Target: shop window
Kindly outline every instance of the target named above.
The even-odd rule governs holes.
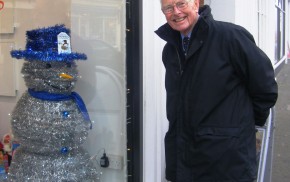
[[[275,62],[277,62],[283,58],[285,54],[285,0],[276,0],[276,4],[277,22],[276,30],[275,43]]]
[[[112,182],[123,182],[128,181],[127,164],[127,94],[127,68],[126,25],[126,2],[122,0],[66,0],[56,1],[28,0],[14,1],[15,5],[12,10],[8,0],[0,0],[0,13],[1,26],[0,35],[0,66],[4,60],[9,62],[10,50],[27,50],[27,42],[37,39],[37,44],[45,43],[49,36],[44,39],[39,38],[32,32],[32,39],[28,38],[27,32],[33,30],[37,32],[48,31],[50,27],[62,25],[69,29],[71,51],[75,53],[85,53],[87,60],[76,60],[78,75],[74,90],[82,97],[92,122],[92,129],[87,131],[88,137],[79,137],[86,135],[86,131],[75,135],[66,131],[65,127],[62,132],[58,130],[65,125],[60,122],[54,123],[59,117],[66,118],[71,117],[69,112],[60,112],[50,113],[52,117],[45,121],[41,117],[47,117],[45,112],[35,117],[37,121],[31,120],[19,128],[25,129],[29,128],[40,136],[22,136],[28,138],[37,138],[43,136],[41,130],[46,133],[51,131],[55,137],[62,136],[67,132],[66,139],[77,137],[81,138],[79,141],[89,156],[90,161],[95,167],[97,174],[93,181]],[[88,164],[83,163],[70,174],[71,165],[66,165],[70,162],[74,164],[81,161],[86,156],[70,157],[70,148],[63,147],[56,155],[49,154],[51,161],[44,162],[40,160],[35,163],[44,163],[43,168],[34,169],[32,164],[25,167],[25,172],[21,172],[22,181],[28,180],[45,181],[46,176],[49,181],[75,181],[71,179],[79,179],[77,175],[84,175],[83,167]],[[24,60],[31,57],[25,55],[23,59],[17,60],[17,75],[14,71],[17,87],[17,101],[13,98],[6,98],[7,103],[17,102],[22,95],[27,92],[29,84],[24,84],[24,80],[21,74],[22,64],[30,61]],[[65,65],[67,69],[75,66],[75,64],[56,64],[52,63],[42,69]],[[25,153],[31,159],[35,157],[34,148]],[[1,24],[4,12],[7,12],[5,27]],[[67,127],[76,126],[76,122],[72,121]],[[68,171],[67,175],[59,176],[63,171]],[[35,67],[30,73],[41,67],[34,65]],[[42,120],[44,125],[34,123]],[[79,131],[81,127],[76,127],[74,131]],[[41,60],[35,60],[40,62],[40,65],[44,65]],[[41,150],[41,143],[36,150]],[[34,109],[31,113],[36,113],[37,108]],[[4,11],[3,7],[11,9]],[[18,117],[25,117],[18,113]],[[22,147],[22,140],[18,149]],[[65,165],[60,161],[66,161]],[[6,80],[0,79],[1,83]],[[50,149],[54,147],[53,142]],[[43,160],[48,157],[44,155]],[[14,86],[12,90],[16,92]],[[28,176],[34,172],[33,176]],[[36,56],[40,54],[35,52]],[[59,138],[60,141],[65,139]],[[39,74],[43,74],[40,70]],[[43,130],[46,126],[47,130]]]

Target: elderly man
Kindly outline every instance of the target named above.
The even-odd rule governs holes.
[[[252,35],[241,26],[214,20],[209,6],[199,7],[199,0],[161,0],[161,8],[168,22],[155,31],[157,35],[167,42],[163,50],[162,58],[166,71],[165,85],[167,94],[167,117],[169,121],[169,128],[165,138],[166,170],[166,179],[175,182],[251,182],[255,180],[257,173],[255,139],[255,125],[264,125],[268,116],[270,108],[274,105],[277,99],[277,84],[274,77],[274,72],[271,62],[264,52],[257,47]]]

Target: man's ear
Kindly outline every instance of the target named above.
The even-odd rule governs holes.
[[[199,9],[199,1],[201,0],[192,0],[194,1],[193,4],[196,12],[198,13]]]

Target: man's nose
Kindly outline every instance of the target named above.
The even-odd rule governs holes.
[[[180,11],[175,4],[173,7],[173,13],[179,13]]]

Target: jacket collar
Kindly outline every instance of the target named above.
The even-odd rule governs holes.
[[[189,50],[188,51],[186,57],[189,57],[193,55],[203,44],[206,40],[208,36],[208,25],[204,18],[200,18],[199,21],[195,31],[190,40]]]
[[[166,23],[157,29],[155,32],[160,38],[169,43],[173,45],[178,46],[178,44],[180,40],[180,35],[179,31],[177,31],[171,28],[169,24],[167,23]]]

